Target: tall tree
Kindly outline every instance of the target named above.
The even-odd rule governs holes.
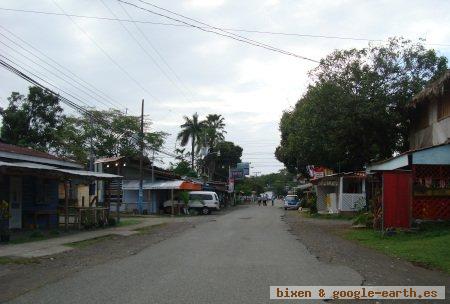
[[[8,99],[9,103],[8,107],[4,109],[0,107],[0,114],[3,120],[3,124],[1,130],[1,138],[7,142],[12,144],[29,147],[46,152],[50,152],[57,147],[57,134],[62,127],[64,118],[63,111],[59,104],[59,98],[51,93],[44,90],[38,87],[29,87],[29,92],[27,97],[14,91]]]
[[[408,149],[409,112],[408,105],[414,95],[422,89],[427,82],[442,74],[447,69],[447,59],[437,55],[434,50],[428,50],[421,44],[402,39],[391,39],[387,44],[379,46],[371,46],[361,49],[338,50],[321,60],[320,65],[309,73],[312,81],[306,93],[297,103],[294,109],[283,114],[280,122],[281,142],[274,155],[292,172],[298,172],[307,164],[324,165],[339,170],[351,170],[360,169],[368,162],[385,158]]]
[[[103,157],[122,156],[137,156],[140,152],[139,141],[137,135],[140,131],[140,120],[138,116],[125,115],[121,112],[113,109],[100,111],[101,110],[88,109],[88,112],[84,113],[80,116],[72,116],[67,118],[64,125],[64,128],[59,137],[60,143],[57,153],[62,156],[75,159],[85,164],[91,152],[95,158]],[[158,149],[163,145],[167,133],[162,132],[148,132],[151,121],[145,121],[144,128],[144,145]]]
[[[214,178],[218,180],[227,181],[228,177],[229,169],[231,167],[236,167],[237,163],[241,162],[242,153],[243,151],[242,147],[236,145],[232,142],[228,141],[222,141],[217,144],[216,149],[220,154],[216,159],[216,168]]]
[[[217,144],[225,139],[224,136],[226,133],[225,129],[224,131],[225,126],[224,117],[221,116],[223,115],[217,114],[208,114],[205,121],[204,122],[206,128],[207,143],[210,148],[214,148]]]
[[[177,140],[180,140],[181,146],[186,146],[190,140],[191,143],[191,168],[194,169],[195,153],[196,143],[201,135],[204,129],[205,125],[203,121],[200,121],[197,112],[192,117],[184,116],[184,123],[180,126],[182,130],[178,133]]]

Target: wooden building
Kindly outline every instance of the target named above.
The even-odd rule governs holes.
[[[375,218],[381,228],[410,228],[414,221],[422,220],[450,220],[450,69],[443,76],[431,83],[422,91],[414,97],[411,103],[411,113],[410,150],[394,157],[380,162],[370,164],[367,168],[367,172],[371,174],[371,179],[376,186],[372,186]]]
[[[319,213],[357,212],[366,206],[366,193],[365,184],[366,176],[365,172],[349,172],[347,173],[338,173],[324,176],[320,178],[312,179],[311,183],[315,185],[315,189],[317,198],[317,208]]]
[[[97,199],[94,181],[99,180],[105,180],[120,179],[118,175],[101,174],[83,170],[83,166],[77,163],[59,158],[49,154],[27,148],[6,144],[0,142],[0,200],[9,203],[9,220],[1,225],[11,229],[57,227],[61,222],[67,227],[71,224],[82,225],[82,209],[102,208],[96,205]],[[79,185],[93,185],[91,198],[78,194]],[[79,198],[84,201],[79,203]],[[104,212],[99,212],[105,217]]]

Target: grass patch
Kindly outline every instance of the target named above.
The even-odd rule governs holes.
[[[450,273],[450,257],[449,253],[450,243],[450,227],[440,225],[438,226],[423,227],[417,232],[398,232],[392,236],[384,236],[379,232],[367,229],[351,230],[345,233],[344,237],[351,240],[355,240],[368,247],[375,249],[392,256],[402,258],[414,263],[430,268],[435,268]]]
[[[302,212],[301,214],[306,217],[309,218],[326,219],[345,220],[352,220],[355,216],[356,215],[344,214],[340,213],[336,214],[321,214],[317,213],[311,214],[306,212]]]
[[[60,236],[60,232],[57,230],[45,231],[45,234],[43,231],[39,230],[35,230],[33,231],[29,231],[22,233],[18,235],[12,235],[9,244],[20,244],[30,242],[40,241],[49,239]]]
[[[138,234],[147,234],[153,231],[154,229],[162,227],[166,225],[168,223],[162,223],[160,224],[148,226],[143,227],[135,229],[134,231],[138,232]]]
[[[123,227],[133,225],[139,224],[143,221],[142,220],[136,219],[121,219],[119,223],[116,224],[116,227]]]
[[[40,263],[39,259],[33,258],[23,258],[5,257],[0,257],[0,265],[14,264],[19,265],[40,264],[38,263]]]
[[[98,243],[106,240],[113,239],[114,237],[114,235],[107,235],[99,237],[81,241],[64,244],[65,245],[74,248],[84,248]]]

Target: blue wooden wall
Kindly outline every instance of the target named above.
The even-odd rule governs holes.
[[[45,190],[38,187],[38,177],[24,176],[22,180],[23,191],[22,200],[23,225],[30,223],[34,223],[34,218],[30,215],[24,215],[29,211],[45,210],[46,211],[57,211],[58,203],[58,180],[48,180],[48,186],[46,190],[48,191],[49,199],[48,204],[42,204],[38,200],[38,192]],[[44,228],[47,223],[47,216],[38,216],[38,228]],[[50,225],[53,227],[57,227],[58,219],[57,215],[50,215]]]

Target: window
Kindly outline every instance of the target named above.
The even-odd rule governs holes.
[[[201,201],[208,200],[213,200],[212,195],[208,194],[190,194],[189,197],[190,200],[197,200]]]
[[[438,120],[444,119],[445,118],[450,117],[450,95],[446,95],[446,96],[438,101]]]

